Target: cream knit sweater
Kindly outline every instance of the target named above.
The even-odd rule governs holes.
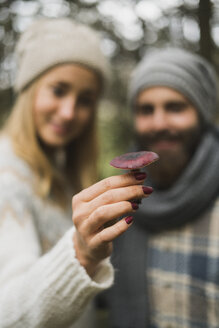
[[[67,214],[58,207],[48,202],[44,202],[33,193],[33,174],[25,162],[17,157],[14,153],[9,139],[2,137],[0,141],[0,328],[42,328],[89,327],[88,323],[84,325],[79,322],[72,325],[94,295],[110,286],[113,280],[113,269],[108,259],[102,262],[98,272],[93,280],[87,275],[85,270],[76,259],[72,240],[73,230],[71,219],[71,210]]]

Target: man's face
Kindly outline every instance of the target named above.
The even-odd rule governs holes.
[[[142,150],[149,150],[158,153],[160,157],[159,161],[148,167],[151,176],[158,188],[168,188],[176,180],[191,158],[201,138],[201,130],[199,117],[197,111],[182,94],[170,88],[164,87],[153,87],[143,90],[138,96],[135,105],[135,130],[138,143]]]

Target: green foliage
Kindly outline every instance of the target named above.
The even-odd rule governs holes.
[[[128,151],[131,143],[132,131],[131,123],[129,117],[128,109],[125,107],[121,109],[121,105],[116,105],[115,103],[106,101],[100,106],[99,117],[99,127],[98,125],[100,148],[99,168],[100,174],[100,178],[104,178],[111,175],[115,175],[119,173],[119,170],[114,168],[109,164],[112,159],[116,156]]]

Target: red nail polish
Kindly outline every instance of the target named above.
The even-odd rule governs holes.
[[[133,216],[129,216],[125,218],[126,223],[129,224],[133,221]]]
[[[142,186],[142,187],[144,194],[148,195],[152,193],[153,192],[153,188],[149,186]]]
[[[139,180],[144,180],[146,177],[147,176],[146,173],[142,172],[136,172],[135,174],[134,172],[135,179],[141,181]]]
[[[132,205],[133,210],[137,210],[139,207],[137,203],[133,202],[131,202],[131,207]]]

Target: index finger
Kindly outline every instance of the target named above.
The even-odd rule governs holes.
[[[143,180],[146,178],[146,174],[143,172],[141,172],[142,176],[141,180],[137,179],[133,173],[126,173],[122,175],[113,176],[106,178],[87,188],[81,191],[78,195],[80,197],[81,201],[88,202],[99,196],[101,194],[108,190],[113,189],[124,187],[132,185],[142,184]]]

